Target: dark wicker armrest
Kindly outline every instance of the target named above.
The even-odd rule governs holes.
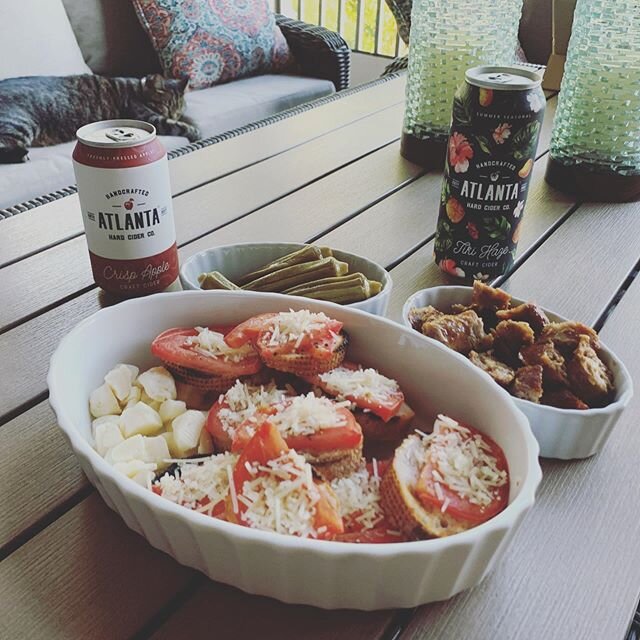
[[[320,26],[312,25],[286,17],[280,14],[276,14],[276,22],[282,31],[297,63],[302,73],[307,76],[330,80],[334,84],[337,91],[345,89],[349,85],[350,65],[350,49],[347,43],[339,34]]]

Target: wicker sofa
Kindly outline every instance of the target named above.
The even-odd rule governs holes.
[[[276,21],[288,43],[296,63],[294,74],[268,74],[244,78],[229,83],[186,93],[186,116],[197,124],[203,138],[191,146],[184,137],[163,137],[164,144],[174,156],[222,140],[228,131],[238,131],[256,121],[263,121],[281,112],[345,89],[349,85],[350,49],[341,36],[322,27],[311,25],[276,14]],[[140,76],[160,71],[159,61],[135,15],[130,0],[62,0],[75,36],[86,63],[93,73],[111,76]],[[0,220],[74,191],[74,178],[71,155],[74,142],[49,147],[31,149],[28,162],[22,164],[0,165]]]

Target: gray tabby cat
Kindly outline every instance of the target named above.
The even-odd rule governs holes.
[[[34,146],[47,146],[73,140],[79,127],[95,121],[125,118],[143,120],[155,126],[159,135],[186,136],[191,142],[199,138],[199,131],[194,125],[180,119],[185,108],[184,93],[188,80],[166,79],[157,73],[141,78],[110,78],[88,74],[63,77],[35,77],[13,78],[0,81],[0,163],[24,162],[27,158],[28,148]]]

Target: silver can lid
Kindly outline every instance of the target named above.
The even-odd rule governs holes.
[[[479,66],[467,70],[465,74],[466,79],[469,84],[480,87],[497,90],[526,90],[534,88],[540,85],[542,81],[542,76],[534,70],[516,66],[511,67],[503,66]]]
[[[92,123],[79,128],[76,134],[77,140],[89,146],[103,148],[120,148],[137,146],[153,140],[156,136],[156,130],[154,126],[142,121],[122,119],[123,120],[108,120]]]

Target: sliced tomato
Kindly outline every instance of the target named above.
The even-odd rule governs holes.
[[[251,318],[234,327],[231,331],[225,334],[225,340],[230,347],[237,348],[250,342],[255,343],[259,336],[268,326],[269,320],[278,315],[277,313],[266,313]]]
[[[264,356],[274,357],[282,355],[294,354],[307,354],[317,360],[330,360],[344,339],[340,334],[342,323],[332,320],[321,328],[308,332],[299,340],[295,341],[291,340],[283,344],[270,345],[271,333],[267,331],[261,333],[257,338],[256,345],[260,353]]]
[[[211,407],[209,410],[205,427],[218,447],[225,450],[230,450],[232,439],[225,429],[222,422],[219,417],[219,412],[224,408],[228,408],[228,404],[224,401],[222,402],[218,399]]]
[[[198,332],[195,328],[172,328],[158,335],[153,341],[151,347],[152,353],[163,361],[212,375],[227,377],[250,375],[258,372],[263,365],[257,353],[252,353],[241,360],[236,362],[199,353],[187,342],[187,338],[196,336]],[[216,330],[215,325],[211,330]],[[227,329],[229,327],[217,327]]]
[[[331,538],[337,534],[343,533],[344,529],[343,521],[339,511],[339,503],[337,497],[329,485],[323,482],[315,483],[320,495],[320,499],[316,504],[316,511],[314,521],[314,527],[322,530],[318,538],[326,539]]]
[[[327,427],[309,435],[292,435],[285,437],[288,446],[302,453],[319,454],[329,451],[351,449],[359,445],[363,439],[362,431],[354,416],[348,409],[338,407],[337,412],[343,419],[344,424],[336,427]]]
[[[330,395],[343,395],[348,400],[352,402],[360,409],[367,410],[381,418],[384,422],[388,422],[392,418],[398,413],[404,401],[404,394],[399,390],[389,395],[382,400],[370,398],[366,395],[346,394],[339,394],[328,384],[322,380],[320,374],[307,380]],[[339,367],[355,371],[361,369],[360,365],[350,362],[343,362]]]
[[[263,422],[257,429],[255,434],[247,444],[238,459],[233,471],[233,481],[237,493],[241,493],[245,482],[254,478],[246,466],[253,464],[264,465],[270,460],[275,459],[287,452],[289,448],[276,428],[268,422]],[[237,521],[238,517],[241,519],[246,507],[242,502],[238,501],[238,513],[233,521]],[[229,501],[227,507],[227,514],[229,510]]]
[[[427,462],[420,473],[415,492],[421,503],[428,508],[434,507],[439,508],[448,500],[446,513],[457,519],[464,520],[477,524],[484,522],[501,512],[508,505],[509,487],[509,481],[494,491],[494,500],[486,507],[475,504],[464,498],[443,483],[439,483],[442,494],[442,501],[436,495],[435,482],[433,476],[433,466],[431,462]],[[474,435],[480,435],[491,448],[490,454],[496,459],[498,470],[508,471],[507,461],[502,450],[492,439],[469,426],[465,425]]]

